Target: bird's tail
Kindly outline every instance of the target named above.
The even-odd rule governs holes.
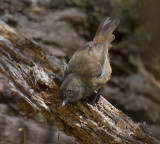
[[[114,18],[106,17],[106,19],[105,17],[99,26],[97,31],[93,40],[93,43],[100,43],[107,40],[110,44],[114,39],[116,37],[113,35],[113,31],[115,30],[118,25],[120,20],[118,18]]]

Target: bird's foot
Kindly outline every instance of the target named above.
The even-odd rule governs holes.
[[[98,91],[92,99],[90,103],[94,106],[98,103],[100,97],[100,93],[99,95]]]
[[[59,75],[53,73],[48,76],[53,76],[54,78],[55,83],[59,86],[62,84],[63,80]]]
[[[93,93],[89,98],[88,100],[91,105],[95,106],[98,102],[99,101],[101,88],[96,92],[98,93]]]

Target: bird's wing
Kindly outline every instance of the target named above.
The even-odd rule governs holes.
[[[90,42],[86,44],[81,48],[76,51],[69,62],[65,73],[67,75],[71,73],[75,73],[79,75],[90,77],[97,77],[101,75],[102,73],[102,66],[99,60],[98,53],[98,52],[95,47],[94,47],[92,42]]]
[[[119,19],[117,18],[113,18],[106,17],[101,23],[93,40],[93,42],[90,42],[86,44],[81,48],[76,51],[69,62],[66,71],[66,75],[70,73],[76,73],[83,76],[93,77],[97,77],[101,75],[103,71],[104,66],[106,63],[108,59],[108,55],[107,57],[108,51],[108,45],[114,38],[113,32],[119,23]]]

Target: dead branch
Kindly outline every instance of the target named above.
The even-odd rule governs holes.
[[[146,144],[160,144],[160,141],[153,136],[147,129],[145,124],[135,123],[128,117],[124,113],[117,109],[101,96],[99,101],[97,105],[93,106],[85,101],[77,102],[77,104],[69,104],[64,108],[61,107],[62,102],[59,96],[59,87],[56,81],[63,77],[64,69],[65,65],[59,60],[53,57],[49,57],[44,53],[39,45],[22,34],[18,32],[11,28],[1,21],[0,22],[0,72],[5,74],[9,79],[10,87],[13,93],[22,98],[29,104],[32,106],[33,111],[40,112],[48,119],[53,120],[57,127],[68,135],[73,135],[80,143],[89,144]]]

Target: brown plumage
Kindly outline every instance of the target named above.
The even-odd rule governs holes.
[[[87,43],[82,47],[77,50],[72,57],[69,62],[65,73],[65,77],[63,82],[60,88],[60,94],[64,101],[63,102],[63,107],[66,103],[70,102],[74,102],[80,99],[85,98],[91,94],[94,90],[97,90],[105,85],[109,79],[112,71],[108,57],[108,47],[115,37],[114,38],[113,32],[116,28],[119,23],[119,19],[117,18],[113,18],[106,17],[101,23],[99,27],[93,40],[93,41]]]

